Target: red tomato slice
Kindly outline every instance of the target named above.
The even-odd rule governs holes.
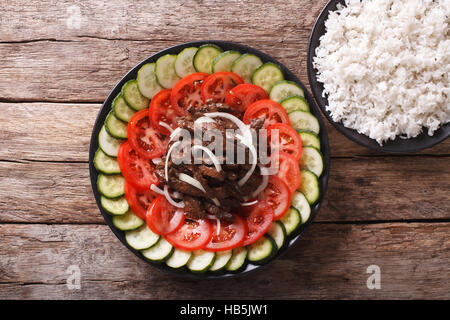
[[[240,84],[244,83],[240,76],[234,73],[230,72],[216,72],[208,77],[204,82],[201,87],[201,94],[204,104],[208,100],[212,99],[213,101],[222,103],[225,102],[225,97],[231,89]]]
[[[243,112],[247,109],[248,106],[255,102],[259,100],[265,99],[269,99],[268,95],[264,89],[256,85],[252,84],[240,84],[235,87],[229,91],[225,98],[225,103],[231,107],[235,110]]]
[[[156,198],[157,194],[150,190],[143,191],[139,191],[132,186],[132,185],[125,181],[125,197],[129,205],[131,210],[139,217],[144,220],[146,219],[146,213],[148,208],[155,198]]]
[[[300,168],[297,160],[292,156],[288,154],[283,152],[279,152],[279,158],[278,171],[276,175],[278,177],[285,182],[289,189],[291,194],[297,189],[300,183]]]
[[[148,226],[151,230],[157,234],[162,235],[167,235],[179,229],[182,225],[185,219],[185,216],[183,210],[175,207],[170,204],[164,196],[158,195],[147,210],[146,218],[146,222]]]
[[[144,159],[137,154],[128,141],[126,141],[120,145],[118,152],[118,163],[122,174],[125,178],[128,183],[129,183],[135,188],[141,191],[149,190],[151,184],[159,184],[158,178],[154,175],[155,166],[153,162],[148,159]]]
[[[177,82],[175,86],[173,87],[171,95],[171,103],[173,108],[177,109],[180,113],[184,113],[187,108],[191,106],[197,108],[203,104],[201,93],[201,87],[204,81],[210,74],[198,72],[185,77]]]
[[[271,140],[271,132],[274,130],[278,130],[279,144],[279,151],[287,153],[291,155],[298,161],[302,154],[302,141],[299,135],[296,130],[287,124],[278,123],[272,125],[267,128],[268,134],[267,132],[268,138],[268,145],[272,145]]]
[[[174,129],[178,126],[177,123],[177,117],[181,115],[180,111],[172,107],[171,102],[171,89],[167,89],[159,92],[153,97],[150,104],[149,111],[150,122],[152,126],[165,135],[169,135],[171,132],[165,127],[160,125],[160,122],[162,122]]]
[[[143,158],[148,159],[160,157],[165,153],[166,146],[168,141],[167,136],[165,136],[159,132],[150,124],[149,117],[149,113],[148,109],[143,109],[135,114],[130,120],[127,127],[127,132],[128,140],[134,150]]]
[[[204,248],[205,250],[212,251],[220,251],[229,250],[239,246],[242,246],[244,239],[248,232],[247,225],[244,219],[236,215],[235,214],[233,223],[222,221],[221,220],[219,234],[217,234],[217,228],[218,226],[217,221],[211,220],[212,228],[212,236],[211,240]]]
[[[165,237],[167,241],[177,248],[190,251],[201,249],[207,244],[211,241],[212,233],[212,228],[207,220],[200,219],[198,220],[185,220],[184,224],[180,228],[174,232],[169,234]]]
[[[285,110],[282,106],[275,102],[269,99],[263,99],[265,100],[260,100],[253,103],[247,108],[243,117],[243,123],[249,124],[253,118],[260,118],[264,117],[265,121],[263,127],[266,128],[271,125],[277,123],[282,123],[289,124],[289,118]]]
[[[246,246],[251,244],[255,242],[259,239],[266,233],[272,222],[274,217],[274,212],[271,206],[265,201],[259,200],[257,204],[249,207],[242,207],[240,213],[245,217],[247,224],[248,232],[244,240],[243,245]]]
[[[281,179],[276,176],[270,176],[268,184],[264,191],[261,193],[260,198],[269,204],[272,208],[274,212],[274,220],[278,220],[288,211],[291,201],[291,194],[289,189],[287,185]]]

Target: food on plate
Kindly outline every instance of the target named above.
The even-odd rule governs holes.
[[[334,122],[342,122],[345,127],[353,129],[377,141],[380,145],[399,136],[406,139],[416,137],[425,129],[430,136],[443,125],[450,122],[450,39],[448,35],[448,18],[450,14],[450,2],[446,0],[375,0],[347,0],[344,6],[339,3],[337,11],[330,12],[325,24],[326,32],[320,39],[320,44],[316,49],[313,65],[318,71],[317,80],[324,85],[323,96],[329,100],[326,108]]]
[[[319,126],[316,118],[311,114],[302,89],[298,84],[285,80],[281,68],[275,64],[263,61],[255,55],[230,51],[224,51],[212,43],[198,47],[187,47],[178,54],[163,55],[154,62],[144,64],[137,74],[137,79],[126,82],[112,104],[111,109],[99,134],[99,148],[94,158],[94,165],[99,173],[97,184],[102,206],[112,217],[113,226],[124,232],[128,246],[141,252],[146,259],[179,270],[189,270],[194,273],[239,272],[249,263],[261,264],[271,260],[309,219],[311,207],[320,197],[319,178],[323,170],[323,159],[320,152]],[[198,139],[209,134],[211,139]],[[279,147],[273,150],[271,143]],[[220,140],[222,144],[212,145]]]

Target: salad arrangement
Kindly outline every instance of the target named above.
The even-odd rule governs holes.
[[[141,67],[136,78],[125,83],[120,93],[114,100],[98,137],[99,148],[94,156],[94,165],[98,173],[97,188],[101,195],[100,202],[103,208],[113,216],[112,220],[115,227],[125,232],[125,238],[130,247],[140,251],[145,258],[156,263],[163,263],[173,269],[197,272],[236,272],[242,270],[247,263],[262,264],[273,258],[278,252],[310,217],[311,206],[318,201],[320,194],[319,182],[324,166],[319,137],[320,123],[310,112],[301,87],[294,82],[285,80],[282,70],[275,63],[263,63],[257,55],[232,51],[224,51],[213,43],[201,46],[186,48],[177,55],[168,54]],[[195,132],[197,125],[223,133],[226,140],[244,148],[244,161],[228,163],[202,143],[198,144],[191,138],[180,141],[180,132]],[[251,134],[265,131],[268,145],[276,138],[279,146],[278,157],[268,156],[277,162],[277,171],[268,174],[267,164],[262,163],[255,150],[261,147],[261,138],[255,142]],[[176,149],[186,143],[193,153],[199,151],[201,162],[178,163]],[[239,134],[228,136],[228,129],[238,130]]]

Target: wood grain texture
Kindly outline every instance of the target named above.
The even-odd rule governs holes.
[[[136,298],[143,299],[247,299],[360,298],[383,299],[433,298],[450,299],[450,243],[448,236],[450,229],[450,223],[427,224],[393,224],[365,225],[313,225],[296,246],[266,268],[240,279],[201,281],[180,279],[151,267],[136,257],[118,241],[106,226],[28,225],[0,225],[0,298],[7,299],[18,297],[27,299],[44,297],[51,299],[61,298],[108,299]],[[374,264],[381,268],[381,290],[370,290],[366,288],[367,267]],[[81,290],[69,290],[66,285],[68,275],[65,270],[71,265],[79,265],[81,272]],[[218,286],[221,290],[210,290]]]

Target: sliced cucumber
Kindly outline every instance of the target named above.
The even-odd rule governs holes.
[[[232,66],[231,71],[237,74],[242,78],[245,83],[251,83],[251,78],[253,74],[258,67],[262,65],[261,59],[255,55],[246,53],[242,55],[234,62]]]
[[[179,78],[175,71],[175,63],[177,55],[167,54],[159,58],[156,62],[155,72],[158,83],[164,88],[168,89],[172,88],[178,82]]]
[[[294,208],[295,207],[290,207],[286,213],[284,215],[279,221],[284,225],[286,231],[286,235],[288,236],[292,234],[301,225],[302,221],[301,215],[298,209]]]
[[[317,149],[313,147],[304,147],[302,153],[302,155],[299,161],[300,168],[302,169],[306,169],[312,172],[319,178],[323,171],[323,157],[320,151]]]
[[[151,261],[156,262],[163,262],[170,258],[174,250],[174,248],[170,243],[166,241],[164,237],[160,237],[159,241],[156,244],[149,248],[141,251],[144,257]]]
[[[116,198],[124,195],[124,188],[125,180],[123,176],[119,174],[115,175],[109,175],[99,174],[98,176],[97,183],[98,189],[101,194],[108,198]]]
[[[118,174],[121,172],[116,158],[106,155],[100,148],[96,151],[93,162],[95,167],[99,172],[107,174]]]
[[[232,71],[231,70],[231,69],[233,62],[242,55],[239,52],[235,51],[225,51],[215,58],[212,65],[212,72]]]
[[[294,111],[303,111],[308,112],[310,111],[309,106],[305,98],[304,97],[296,96],[289,96],[281,101],[280,104],[285,109],[287,113],[290,113]]]
[[[301,131],[300,129],[299,133],[300,137],[301,138],[303,147],[305,147],[310,146],[318,149],[319,151],[321,146],[319,137],[314,133],[309,131]]]
[[[129,205],[127,201],[124,197],[121,197],[113,199],[107,198],[103,196],[101,196],[101,204],[104,209],[110,213],[114,215],[122,215],[129,211]]]
[[[155,94],[159,92],[163,88],[159,84],[156,78],[155,69],[155,63],[148,63],[141,67],[137,75],[137,80],[138,88],[141,94],[147,98],[152,99]]]
[[[225,269],[232,272],[237,271],[244,267],[247,255],[248,255],[248,251],[246,247],[237,247],[232,250],[232,256],[230,260],[225,267]]]
[[[110,112],[107,117],[105,121],[105,127],[109,134],[114,137],[118,139],[126,139],[127,137],[127,124],[124,122],[116,118],[113,112]]]
[[[318,122],[317,118],[312,115],[312,114],[308,112],[298,111],[294,111],[289,114],[289,117],[292,127],[297,130],[310,131],[316,134],[319,134],[320,130],[319,122]]]
[[[292,96],[299,96],[304,97],[304,92],[302,88],[296,83],[292,81],[282,80],[277,82],[271,87],[270,94],[269,93],[270,99],[271,99],[279,103],[286,98]]]
[[[99,143],[99,146],[104,153],[109,156],[113,157],[117,157],[118,150],[123,140],[120,140],[113,137],[108,133],[105,127],[104,125],[100,131],[98,139]]]
[[[270,237],[274,240],[276,244],[278,249],[280,249],[284,244],[286,236],[286,230],[284,224],[279,221],[274,221],[270,226],[267,232]]]
[[[284,80],[284,77],[281,68],[277,65],[271,62],[267,62],[257,68],[254,72],[252,76],[252,83],[261,87],[268,93],[272,87],[275,83],[279,81]]]
[[[128,122],[131,118],[136,112],[131,108],[128,106],[122,95],[123,94],[119,94],[114,100],[112,104],[112,109],[116,118],[125,122]]]
[[[208,270],[213,264],[215,259],[216,254],[213,252],[206,251],[202,250],[199,250],[192,252],[192,255],[186,266],[193,272],[204,272]]]
[[[133,230],[138,228],[142,226],[144,224],[144,220],[141,219],[137,216],[130,210],[128,212],[123,215],[114,216],[112,220],[114,226],[119,229],[123,231]]]
[[[128,231],[125,234],[125,238],[127,243],[134,249],[139,250],[147,249],[151,247],[156,244],[159,240],[160,236],[151,231],[147,224],[143,224],[142,226],[137,229]]]
[[[179,53],[175,61],[175,71],[178,76],[178,77],[182,78],[196,72],[194,67],[193,64],[193,60],[194,56],[198,50],[198,48],[194,47],[188,47],[190,48],[186,48]]]
[[[254,243],[248,246],[248,254],[247,259],[251,262],[257,264],[265,263],[273,257],[277,250],[277,246],[273,239],[269,236],[265,235]]]
[[[216,252],[216,257],[214,262],[210,268],[209,267],[209,271],[215,272],[223,269],[228,263],[231,259],[232,255],[232,250],[228,250],[226,251],[222,251]]]
[[[182,267],[186,265],[189,260],[191,256],[191,252],[190,251],[186,251],[179,249],[175,248],[172,254],[168,260],[166,261],[166,265],[167,265],[172,268],[177,269]]]
[[[301,192],[297,191],[296,190],[292,196],[291,205],[291,206],[298,210],[300,214],[301,218],[301,222],[302,224],[306,223],[310,216],[311,212],[311,208],[306,198]]]
[[[149,99],[141,94],[141,93],[138,88],[138,84],[137,80],[129,80],[123,85],[121,93],[125,100],[128,106],[137,111],[148,107],[149,105]]]
[[[200,47],[194,56],[193,61],[194,68],[198,72],[203,72],[211,74],[212,72],[212,66],[214,59],[222,53],[222,49],[217,46],[213,44],[205,44]]]
[[[301,181],[298,190],[302,192],[305,196],[309,204],[314,204],[318,199],[320,195],[319,181],[317,176],[312,172],[306,169],[301,169]]]

